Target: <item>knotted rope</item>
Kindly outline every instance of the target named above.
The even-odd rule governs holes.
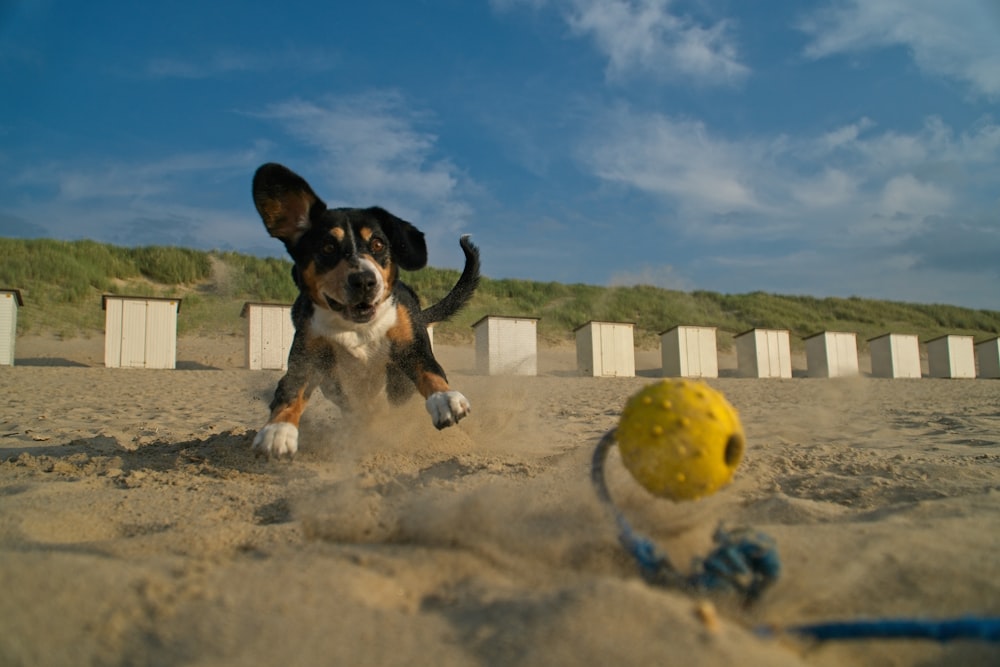
[[[779,577],[781,566],[773,540],[768,536],[745,529],[727,530],[720,526],[713,535],[715,547],[706,557],[695,562],[690,573],[686,575],[677,570],[667,555],[660,552],[650,540],[636,533],[612,500],[606,484],[604,470],[608,452],[615,443],[616,429],[612,429],[601,438],[594,452],[591,470],[591,478],[599,499],[606,505],[617,524],[619,542],[636,561],[643,579],[653,585],[697,592],[720,591],[735,591],[749,604]]]
[[[780,576],[781,564],[774,542],[769,536],[745,528],[730,530],[719,527],[713,537],[715,548],[703,559],[696,560],[688,574],[681,573],[664,553],[660,552],[652,541],[636,533],[611,498],[605,479],[605,463],[611,447],[616,444],[616,429],[611,429],[601,438],[592,456],[591,479],[599,499],[608,509],[617,524],[619,542],[634,559],[644,580],[651,585],[693,593],[735,592],[746,605],[754,602]],[[960,639],[1000,641],[1000,618],[992,617],[967,616],[956,619],[937,620],[925,619],[881,619],[819,623],[784,627],[766,626],[755,629],[760,637],[773,637],[783,633],[796,635],[820,641],[832,640],[885,639],[929,639],[943,642]]]

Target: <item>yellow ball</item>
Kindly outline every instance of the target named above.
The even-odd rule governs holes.
[[[693,500],[713,493],[730,482],[744,454],[745,436],[737,413],[722,394],[702,382],[682,380],[665,380],[648,386],[629,399],[622,413],[616,437],[624,465],[641,485],[654,495],[675,500]]]

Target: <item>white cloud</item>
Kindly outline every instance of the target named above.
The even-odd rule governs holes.
[[[169,244],[206,248],[232,248],[249,247],[262,237],[262,229],[255,224],[248,184],[254,168],[261,162],[261,145],[247,150],[230,152],[216,151],[171,154],[154,161],[103,158],[80,160],[58,160],[26,168],[13,174],[10,181],[19,191],[20,197],[12,208],[20,217],[59,227],[59,238],[87,238],[120,244]],[[242,211],[224,208],[219,202],[219,190],[244,192],[246,204]]]
[[[923,194],[917,198],[927,209],[926,214],[942,212],[951,206],[973,206],[987,197],[995,197],[996,184],[1000,179],[1000,125],[987,116],[958,132],[939,118],[932,116],[927,118],[919,129],[910,133],[888,130],[882,132],[864,131],[832,147],[825,137],[803,152],[813,161],[822,164],[832,164],[849,172],[869,187],[886,185],[894,178],[908,176],[922,183]]]
[[[495,8],[505,10],[518,6],[529,6],[537,10],[544,6],[554,6],[575,35],[591,39],[608,62],[606,74],[611,81],[639,76],[662,80],[683,79],[709,85],[733,85],[744,81],[751,71],[740,59],[731,23],[725,20],[706,25],[688,16],[671,11],[671,0],[547,0],[492,0]]]
[[[581,153],[582,158],[593,173],[602,179],[674,199],[686,209],[705,213],[724,214],[736,211],[761,211],[764,207],[755,194],[753,184],[753,165],[767,159],[765,147],[751,142],[733,143],[710,135],[703,123],[689,120],[675,120],[663,115],[635,113],[623,106],[599,119],[594,133]]]
[[[844,205],[856,200],[859,186],[857,178],[841,168],[827,167],[817,176],[813,178],[805,178],[789,190],[790,198],[807,210],[819,210]]]
[[[957,139],[953,139],[953,132],[939,119],[933,118],[928,123],[925,131],[933,131],[941,150],[952,159],[967,159],[972,162],[979,163],[995,163],[997,157],[1000,153],[1000,124],[994,123],[990,118],[984,118],[967,132],[963,132]]]
[[[947,2],[936,0],[835,0],[826,7],[809,15],[800,25],[801,29],[813,37],[805,52],[808,57],[821,58],[843,53],[855,53],[871,49],[898,46],[908,49],[917,65],[926,72],[959,80],[971,87],[977,93],[994,98],[1000,96],[1000,9],[992,0],[954,0]]]
[[[995,183],[1000,171],[1000,125],[987,119],[960,133],[933,116],[916,132],[879,131],[869,118],[813,136],[778,136],[728,139],[700,122],[653,113],[637,113],[621,105],[596,119],[578,156],[587,170],[599,179],[661,198],[673,229],[719,240],[766,237],[838,245],[890,243],[922,231],[928,216],[971,215],[996,208]]]
[[[873,126],[874,124],[869,118],[863,118],[859,121],[836,129],[826,133],[821,137],[820,142],[826,149],[831,150],[856,142],[861,133]]]
[[[456,167],[447,159],[436,155],[438,137],[417,127],[427,120],[411,110],[402,97],[394,93],[377,92],[361,95],[330,98],[321,103],[295,100],[273,105],[260,115],[278,122],[285,131],[307,146],[317,149],[319,157],[306,166],[288,165],[309,179],[317,193],[333,206],[337,199],[349,206],[381,205],[406,218],[452,232],[459,230],[471,215],[471,209],[461,193],[462,187],[471,187]]]
[[[437,155],[437,137],[418,128],[426,120],[410,110],[403,99],[390,93],[337,98],[324,104],[295,100],[271,106],[260,116],[276,123],[286,135],[283,143],[259,142],[247,150],[172,153],[155,160],[115,159],[60,160],[28,167],[13,174],[7,183],[19,189],[19,203],[7,207],[10,213],[26,220],[66,220],[71,210],[73,223],[66,235],[124,243],[173,243],[203,247],[243,248],[267,247],[267,238],[253,209],[249,187],[254,169],[264,161],[289,156],[288,166],[302,174],[329,204],[355,206],[380,205],[417,224],[428,236],[434,263],[439,266],[460,261],[456,236],[472,215],[463,193],[474,193],[474,186],[446,159]],[[220,209],[220,200],[234,198],[243,205],[234,210]]]
[[[911,174],[904,174],[890,178],[882,190],[879,205],[880,213],[885,216],[924,216],[949,210],[952,197],[946,189],[927,182],[922,182]]]
[[[934,216],[927,219],[923,231],[903,242],[902,247],[914,256],[916,265],[944,271],[971,274],[984,274],[991,277],[992,281],[1000,277],[1000,262],[996,261],[1000,253],[1000,226],[997,215],[975,217],[942,217]]]
[[[698,278],[699,288],[733,292],[731,285],[743,281],[748,287],[741,291],[759,290],[784,294],[825,295],[845,297],[853,295],[918,303],[942,303],[965,304],[969,307],[996,308],[995,296],[987,290],[970,289],[970,285],[989,283],[995,278],[996,272],[979,267],[963,272],[963,279],[956,281],[950,267],[930,266],[921,257],[923,250],[912,252],[904,248],[894,248],[890,253],[881,248],[878,253],[866,252],[865,247],[855,247],[843,252],[831,252],[829,248],[820,248],[794,251],[786,254],[777,253],[759,254],[745,253],[737,257],[709,258],[706,262],[712,271]]]
[[[55,198],[65,203],[92,201],[140,202],[182,191],[187,179],[210,173],[216,176],[249,171],[259,159],[259,147],[248,151],[222,152],[178,153],[148,162],[103,159],[84,162],[54,162],[24,169],[13,177],[14,184],[55,192]]]

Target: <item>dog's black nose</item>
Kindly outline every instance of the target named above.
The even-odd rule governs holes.
[[[360,271],[350,273],[347,278],[348,287],[352,292],[364,294],[374,291],[377,287],[377,279],[374,273],[369,271]]]

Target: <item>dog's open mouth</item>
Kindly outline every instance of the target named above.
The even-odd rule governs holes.
[[[366,323],[370,321],[374,318],[377,308],[375,304],[365,303],[360,303],[352,305],[347,305],[340,303],[325,294],[324,295],[328,304],[333,311],[341,313],[345,318],[356,323]]]
[[[346,313],[349,319],[358,323],[366,323],[370,321],[374,318],[376,311],[376,306],[372,304],[357,304],[346,309]]]

